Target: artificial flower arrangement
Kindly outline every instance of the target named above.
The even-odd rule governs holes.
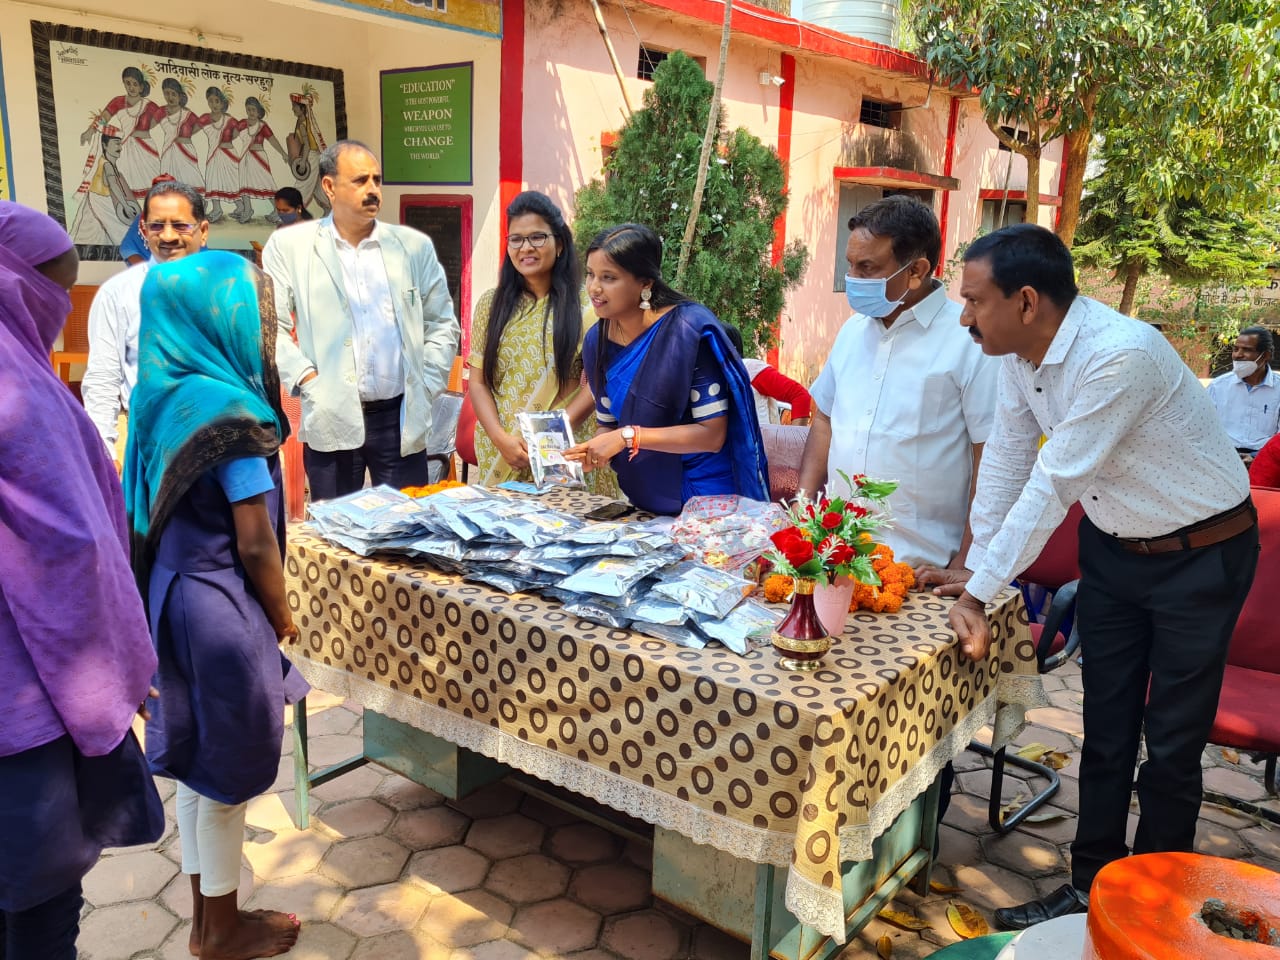
[[[794,577],[830,582],[845,574],[860,583],[879,585],[880,580],[871,559],[876,547],[872,532],[890,521],[883,502],[897,489],[897,482],[871,479],[861,474],[850,477],[841,473],[853,495],[847,498],[821,496],[817,501],[803,497],[792,501],[784,508],[790,525],[770,536],[774,548],[765,554],[777,572]]]

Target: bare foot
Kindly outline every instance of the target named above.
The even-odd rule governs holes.
[[[200,960],[251,960],[255,958],[275,956],[287,952],[295,945],[299,934],[299,922],[290,915],[274,911],[240,912],[236,921],[229,930],[216,932],[206,923],[203,933]]]

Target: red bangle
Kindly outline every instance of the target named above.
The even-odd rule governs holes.
[[[640,450],[640,428],[635,426],[630,444],[630,452],[627,460],[634,460]]]

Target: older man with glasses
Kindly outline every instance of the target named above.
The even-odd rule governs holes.
[[[153,184],[144,201],[139,223],[151,255],[149,259],[132,266],[103,283],[94,298],[89,315],[89,359],[81,390],[84,404],[119,471],[121,460],[121,413],[127,414],[130,394],[136,380],[141,287],[150,267],[197,252],[206,245],[209,227],[203,198],[195,188],[170,178]]]

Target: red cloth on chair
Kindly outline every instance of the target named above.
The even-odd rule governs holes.
[[[476,414],[468,391],[464,396],[463,402],[460,410],[455,441],[455,450],[464,463],[474,466],[478,466],[474,437],[477,426]]]

